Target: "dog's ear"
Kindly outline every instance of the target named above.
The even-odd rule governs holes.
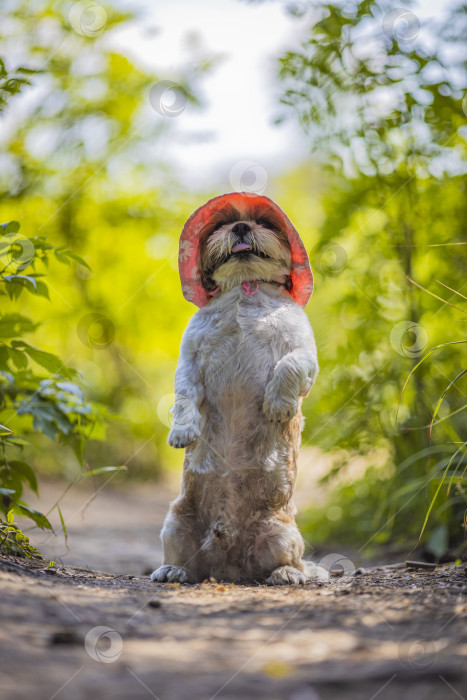
[[[202,239],[199,251],[198,260],[198,270],[199,270],[202,287],[208,292],[212,291],[212,289],[216,286],[214,281],[211,276],[212,274],[212,270],[207,268],[206,263],[207,254],[206,253],[206,244],[208,235],[204,235]]]
[[[202,269],[201,271],[201,283],[204,289],[208,292],[209,292],[213,291],[216,286],[217,286],[214,280],[207,274],[203,273]]]

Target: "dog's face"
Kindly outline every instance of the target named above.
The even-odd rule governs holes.
[[[215,214],[201,233],[201,240],[199,265],[203,287],[209,292],[217,286],[226,291],[246,280],[269,281],[286,281],[291,269],[291,254],[287,235],[281,230],[281,221],[268,210],[258,208],[243,211],[229,205]]]

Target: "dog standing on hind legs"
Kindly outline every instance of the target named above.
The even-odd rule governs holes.
[[[304,543],[294,520],[296,509],[292,500],[303,419],[300,408],[302,398],[308,394],[318,372],[316,347],[311,327],[303,309],[312,294],[313,280],[307,253],[294,227],[279,207],[267,197],[234,192],[214,198],[196,211],[185,224],[180,240],[179,263],[183,294],[200,308],[184,332],[175,380],[176,395],[169,444],[176,448],[186,448],[181,493],[171,505],[161,533],[165,561],[150,577],[156,582],[198,582],[210,577],[227,581],[264,581],[270,585],[304,583],[310,579],[327,580],[327,570],[303,560]]]

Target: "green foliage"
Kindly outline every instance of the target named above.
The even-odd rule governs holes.
[[[19,93],[24,86],[30,84],[30,80],[27,76],[35,73],[36,72],[23,66],[17,67],[14,73],[9,73],[6,69],[4,61],[0,57],[0,113],[4,110],[10,97]]]
[[[38,495],[38,485],[34,468],[28,462],[11,457],[29,443],[23,436],[32,431],[42,433],[50,439],[72,447],[83,471],[84,469],[84,447],[97,425],[101,425],[108,414],[103,408],[85,400],[82,389],[73,381],[79,374],[70,368],[57,356],[27,343],[23,338],[24,334],[34,332],[40,324],[21,314],[13,311],[0,313],[0,442],[0,508],[7,516],[7,522],[2,521],[2,538],[0,546],[10,552],[22,553],[29,557],[36,557],[36,549],[30,545],[27,537],[13,521],[13,513],[28,517],[40,528],[53,530],[46,515],[30,507],[22,498],[25,484]],[[68,262],[69,251],[52,246],[42,237],[26,238],[19,235],[19,224],[14,221],[0,226],[0,297],[8,297],[13,304],[24,293],[48,297],[48,288],[37,268],[47,267],[49,257],[53,254],[61,262]],[[89,472],[95,474],[103,471],[118,471],[125,467],[100,467]],[[2,303],[2,310],[9,304]]]
[[[447,493],[448,497],[453,487],[458,493],[467,503],[467,492],[466,487],[467,483],[466,474],[467,467],[460,471],[467,452],[467,443],[465,439],[465,421],[462,425],[463,432],[457,431],[458,425],[451,419],[467,408],[467,404],[463,403],[457,410],[446,413],[443,418],[437,419],[441,408],[451,389],[456,386],[461,378],[467,374],[467,369],[459,371],[456,377],[449,382],[439,397],[434,410],[429,428],[431,442],[434,424],[449,420],[447,427],[454,444],[459,446],[450,457],[442,474],[437,480],[436,490],[432,498],[421,529],[419,540],[423,536],[431,513],[436,503],[442,487],[448,482]],[[442,542],[448,543],[448,532],[446,526],[439,526],[434,532],[428,543],[428,548],[436,557],[443,553]],[[443,344],[430,350],[415,366],[411,371],[405,383],[403,392],[414,372],[435,352],[447,344]],[[455,345],[467,343],[467,339],[450,343]],[[452,499],[447,501],[448,505],[456,502],[456,496]],[[464,515],[464,529],[467,523],[467,519]]]
[[[463,346],[448,344],[458,339],[466,310],[453,290],[462,288],[467,270],[463,224],[466,216],[465,181],[465,115],[463,109],[464,67],[446,51],[445,41],[459,41],[467,16],[464,6],[446,26],[417,29],[419,19],[406,10],[405,19],[413,36],[399,34],[390,2],[323,3],[321,21],[315,23],[300,50],[282,56],[279,73],[284,85],[283,104],[293,107],[309,137],[313,156],[328,173],[328,190],[323,199],[326,220],[311,259],[316,272],[316,295],[310,308],[320,351],[321,377],[308,402],[314,420],[306,430],[305,440],[329,448],[341,448],[340,456],[325,479],[336,488],[331,512],[309,513],[304,522],[305,532],[315,539],[337,538],[370,543],[415,539],[430,509],[430,533],[444,527],[452,542],[459,541],[466,498],[462,489],[449,499],[438,488],[451,468],[452,445],[462,432],[464,395],[461,379],[442,403],[451,420],[438,423],[435,443],[430,441],[430,424],[437,411],[436,400],[462,368]],[[395,419],[404,379],[429,345],[446,344],[431,365],[421,364],[405,392],[396,428]],[[347,468],[355,451],[367,455],[366,470],[357,474]],[[455,305],[458,313],[453,320],[439,296],[449,288],[447,302]],[[438,42],[427,42],[428,32],[437,33]],[[375,455],[382,452],[387,457],[374,466]],[[438,48],[430,52],[423,47],[430,43]]]
[[[37,560],[42,560],[42,556],[36,547],[31,544],[28,537],[14,521],[14,513],[13,509],[7,512],[6,520],[0,519],[0,550],[8,554],[15,556],[19,556]],[[3,491],[0,488],[0,493]]]

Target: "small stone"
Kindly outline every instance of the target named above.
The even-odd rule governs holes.
[[[155,600],[151,600],[147,603],[147,607],[156,608],[160,608],[162,604],[160,600],[156,599]]]
[[[49,644],[54,645],[61,645],[76,644],[81,641],[79,637],[75,631],[71,629],[64,629],[55,631],[50,635],[49,640]]]

